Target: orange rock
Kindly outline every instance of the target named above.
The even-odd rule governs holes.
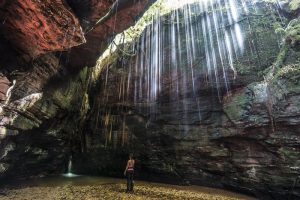
[[[16,0],[7,7],[6,18],[4,26],[6,38],[17,47],[24,52],[34,58],[46,52],[53,51],[66,50],[74,46],[80,45],[85,42],[85,39],[79,21],[68,6],[60,0],[45,0],[41,1],[37,0]]]

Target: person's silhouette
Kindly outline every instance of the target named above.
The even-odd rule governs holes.
[[[126,167],[124,173],[124,174],[127,178],[127,188],[126,192],[133,192],[134,183],[133,182],[134,169],[135,161],[133,158],[133,154],[130,154],[129,157],[129,161],[128,159]]]

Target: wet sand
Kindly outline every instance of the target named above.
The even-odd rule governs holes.
[[[106,200],[121,200],[125,199],[140,200],[253,200],[254,198],[228,191],[198,186],[178,186],[148,182],[135,181],[134,193],[125,193],[126,185],[126,181],[122,179],[118,179],[95,177],[85,177],[67,178],[57,177],[55,178],[44,178],[23,182],[14,183],[9,186],[1,186],[0,193],[0,199],[3,200],[49,200]]]

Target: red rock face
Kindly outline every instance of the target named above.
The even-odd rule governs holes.
[[[93,23],[95,22],[105,15],[114,1],[108,0],[82,0],[78,1],[70,0],[66,0],[70,6],[71,6],[75,13],[77,17],[80,17],[78,18],[91,22],[89,23]]]
[[[32,58],[36,58],[40,55],[48,52],[59,51],[63,51],[71,49],[70,60],[71,67],[81,68],[87,65],[94,66],[103,48],[106,44],[106,40],[134,23],[136,16],[140,14],[152,0],[128,1],[121,1],[116,13],[111,16],[105,21],[99,24],[91,31],[84,35],[81,26],[88,29],[93,26],[96,22],[108,13],[114,1],[106,0],[79,0],[81,1],[69,0],[65,1],[59,0],[17,0],[9,2],[2,0],[0,4],[3,7],[1,19],[3,23],[4,36],[15,48],[28,55]],[[85,37],[87,38],[87,44],[81,45],[86,42]]]
[[[25,53],[30,55],[31,57],[35,57],[46,52],[53,51],[65,50],[81,44],[85,42],[85,39],[78,20],[65,4],[60,0],[17,0],[8,6],[5,18],[5,24],[6,38],[17,47]]]
[[[145,0],[141,1],[137,1],[133,6],[128,5],[126,7],[125,5],[121,12],[118,12],[108,20],[107,21],[105,24],[109,29],[113,33],[118,33],[122,31],[128,27],[134,25],[135,20],[138,15],[145,9],[145,7],[149,1]]]
[[[95,26],[96,22],[104,16],[110,11],[114,1],[108,0],[16,0],[12,1],[4,0],[0,0],[0,34],[0,51],[3,55],[0,59],[0,65],[5,67],[3,73],[10,79],[16,79],[17,83],[12,95],[12,99],[19,98],[36,92],[40,92],[49,79],[59,71],[62,66],[58,64],[67,58],[69,67],[79,69],[88,66],[93,67],[102,52],[108,43],[107,39],[122,31],[134,23],[136,16],[139,15],[152,0],[142,0],[138,1],[126,0],[119,1],[117,9],[104,21]],[[63,50],[70,50],[66,55],[61,53],[57,54],[51,52],[65,51]],[[85,36],[82,30],[81,26],[90,30]],[[6,46],[13,48],[10,52]],[[21,74],[15,77],[14,73]],[[15,60],[21,60],[16,63]],[[92,30],[90,28],[94,26]]]
[[[118,12],[113,15],[106,21],[102,23],[95,26],[94,29],[86,34],[87,43],[74,48],[71,50],[71,54],[70,64],[74,67],[79,68],[83,66],[87,66],[92,67],[95,65],[98,58],[102,52],[103,48],[100,47],[106,46],[106,42],[107,38],[111,37],[119,33],[128,27],[134,24],[136,17],[144,10],[146,6],[151,0],[140,0],[133,4],[132,2],[127,5],[124,5]]]
[[[94,22],[98,20],[103,16],[104,16],[109,8],[112,4],[113,1],[107,0],[89,0],[90,4],[91,9],[92,8],[90,13],[88,14],[87,19],[92,20],[90,21]]]
[[[62,123],[69,114],[64,105],[60,105],[52,94],[57,87],[71,89],[73,81],[81,83],[82,79],[71,79],[78,72],[72,68],[76,67],[80,70],[87,65],[94,66],[99,56],[103,51],[108,39],[133,24],[136,16],[140,14],[149,2],[153,2],[155,0],[120,0],[121,5],[117,8],[117,14],[113,13],[95,28],[85,35],[82,29],[89,28],[109,12],[111,7],[115,0],[0,0],[0,85],[0,103],[7,101],[6,93],[11,93],[8,104],[2,109],[0,119],[0,133],[3,137],[0,143],[0,165],[2,164],[0,171],[0,178],[7,176],[12,172],[13,177],[17,177],[14,166],[18,168],[17,172],[27,171],[27,163],[39,163],[34,155],[32,160],[27,156],[21,155],[22,168],[11,159],[7,159],[2,150],[6,149],[13,135],[26,131],[35,134],[35,130],[51,124]],[[72,105],[80,104],[81,96],[87,88],[76,87],[76,92],[69,94],[72,99],[70,106],[70,114],[75,117],[74,124],[77,123],[77,109],[81,118],[83,114],[82,110],[87,110],[86,105],[77,107]],[[58,155],[49,154],[53,161],[47,161],[51,169],[46,169],[39,165],[35,168],[29,167],[35,174],[40,174],[37,168],[41,169],[42,173],[50,171],[60,173],[65,162],[62,158],[59,164],[57,161]],[[56,138],[51,142],[52,135],[38,133],[38,141],[42,141],[42,146],[47,143],[51,150],[55,148],[53,144],[57,144]],[[39,145],[29,134],[20,134],[33,143]],[[66,146],[64,141],[60,139],[59,155]],[[23,147],[17,146],[23,142],[17,142],[16,152],[21,152]],[[71,50],[65,54],[58,51]],[[86,35],[88,43],[84,45]],[[11,82],[15,83],[12,91]],[[14,120],[19,117],[20,123]],[[46,136],[43,142],[41,135]],[[31,109],[27,106],[35,104]],[[18,141],[23,141],[23,138],[18,138]],[[40,163],[45,163],[44,157]],[[41,93],[45,94],[41,100]],[[56,169],[52,171],[54,165]]]

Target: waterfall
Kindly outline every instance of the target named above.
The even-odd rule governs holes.
[[[117,36],[110,49],[112,51],[119,48],[124,54],[119,69],[123,72],[114,80],[118,85],[118,99],[122,105],[134,105],[135,112],[140,113],[148,118],[147,127],[154,121],[164,120],[167,115],[169,121],[173,124],[178,124],[183,134],[187,133],[190,124],[199,124],[203,119],[202,113],[210,106],[220,105],[224,96],[231,91],[234,82],[238,82],[244,66],[249,66],[248,71],[255,70],[257,66],[268,65],[268,56],[262,56],[264,47],[268,43],[263,40],[270,38],[279,41],[275,46],[269,47],[278,53],[280,46],[280,36],[275,33],[272,23],[278,23],[284,27],[285,25],[279,15],[277,4],[267,4],[261,7],[258,3],[248,0],[166,0],[172,9],[162,15],[159,9],[153,9],[151,14],[141,20],[148,21],[146,26],[133,29],[134,31],[141,29],[139,37],[131,37],[132,32],[126,36],[126,32]],[[108,97],[101,102],[104,106],[110,103],[108,98],[111,94],[106,90],[110,71],[106,64],[105,92],[103,96]],[[210,95],[213,102],[203,102],[203,95]],[[262,16],[268,21],[263,25],[259,24]],[[102,110],[102,113],[112,112],[108,110]],[[105,127],[114,127],[110,124]],[[130,54],[124,52],[125,48]]]
[[[67,173],[70,174],[72,173],[72,158],[70,158],[68,164],[68,169]]]
[[[155,119],[157,114],[159,105],[158,102],[160,96],[169,93],[170,100],[180,102],[174,105],[175,110],[180,106],[185,111],[179,120],[181,124],[188,124],[187,113],[189,109],[189,103],[184,100],[191,96],[198,106],[199,120],[201,120],[201,112],[199,96],[199,92],[201,88],[209,86],[215,88],[216,94],[221,102],[222,95],[230,90],[230,80],[234,80],[237,75],[237,70],[235,69],[234,62],[238,57],[244,54],[245,46],[245,34],[248,30],[242,29],[239,21],[242,15],[247,15],[249,10],[253,10],[245,0],[197,0],[189,1],[184,5],[184,1],[168,0],[174,4],[181,5],[181,7],[175,9],[165,16],[161,16],[158,11],[153,15],[151,24],[146,27],[139,38],[134,45],[136,56],[131,62],[128,75],[125,79],[127,82],[127,93],[130,92],[128,88],[133,88],[133,100],[135,105],[141,105],[144,103],[150,104],[149,113],[151,119]],[[127,99],[132,96],[127,94]],[[192,90],[192,94],[188,93]]]
[[[62,174],[64,177],[71,178],[81,176],[73,173],[72,172],[72,157],[71,155],[68,161],[68,165],[67,172],[68,173]]]

